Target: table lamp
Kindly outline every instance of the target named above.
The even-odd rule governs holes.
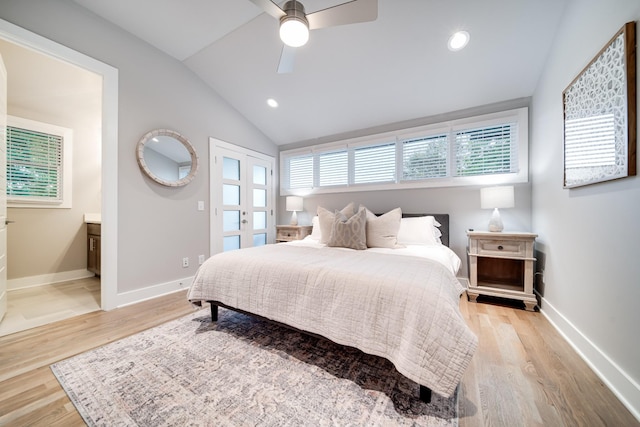
[[[494,232],[501,232],[504,228],[498,208],[510,208],[514,207],[514,186],[500,186],[496,187],[481,188],[481,209],[494,209],[489,224],[489,231]]]
[[[293,211],[291,218],[290,225],[298,225],[297,216],[297,211],[303,211],[303,198],[298,196],[286,196],[286,211]]]

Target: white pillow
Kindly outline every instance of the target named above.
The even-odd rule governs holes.
[[[441,224],[437,222],[433,216],[423,216],[421,217],[414,217],[402,218],[398,234],[398,244],[414,244],[431,245],[442,244],[440,239],[441,233],[438,228]]]
[[[317,215],[312,218],[312,232],[310,236],[312,238],[316,240],[321,240],[321,231],[319,222],[319,218]]]
[[[328,243],[331,233],[335,216],[334,213],[324,208],[319,206],[317,209],[317,214],[319,218],[320,232],[321,233],[320,242],[324,244]],[[339,211],[348,218],[352,217],[356,212],[354,203],[351,202],[347,205],[343,209]]]
[[[366,239],[367,247],[371,248],[375,247],[384,248],[395,248],[397,243],[399,230],[402,217],[401,207],[394,209],[380,216],[377,216],[365,207],[367,220],[366,227]]]

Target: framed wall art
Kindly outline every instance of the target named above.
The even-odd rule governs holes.
[[[618,32],[563,92],[564,132],[564,188],[572,188],[636,175],[636,144],[637,132],[636,109],[636,22],[629,22]]]

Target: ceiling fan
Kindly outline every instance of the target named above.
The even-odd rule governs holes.
[[[378,0],[354,0],[321,10],[307,14],[302,3],[295,0],[287,1],[282,8],[270,0],[249,0],[280,21],[280,37],[284,44],[278,68],[278,73],[291,73],[293,68],[295,53],[295,48],[303,45],[307,42],[310,30],[348,24],[373,21],[377,19],[378,11]]]

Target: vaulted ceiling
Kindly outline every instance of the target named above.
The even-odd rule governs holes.
[[[247,0],[74,0],[80,4],[182,62],[223,97],[276,144],[287,144],[529,96],[533,93],[561,20],[566,0],[379,0],[377,21],[313,30],[306,45],[296,50],[294,70],[288,74],[277,74],[277,68],[282,47],[278,34],[278,21]],[[447,40],[456,30],[466,30],[471,36],[468,46],[459,52],[448,51]],[[345,0],[302,0],[308,13],[343,3]],[[266,105],[267,98],[275,98],[280,106],[274,109]]]

